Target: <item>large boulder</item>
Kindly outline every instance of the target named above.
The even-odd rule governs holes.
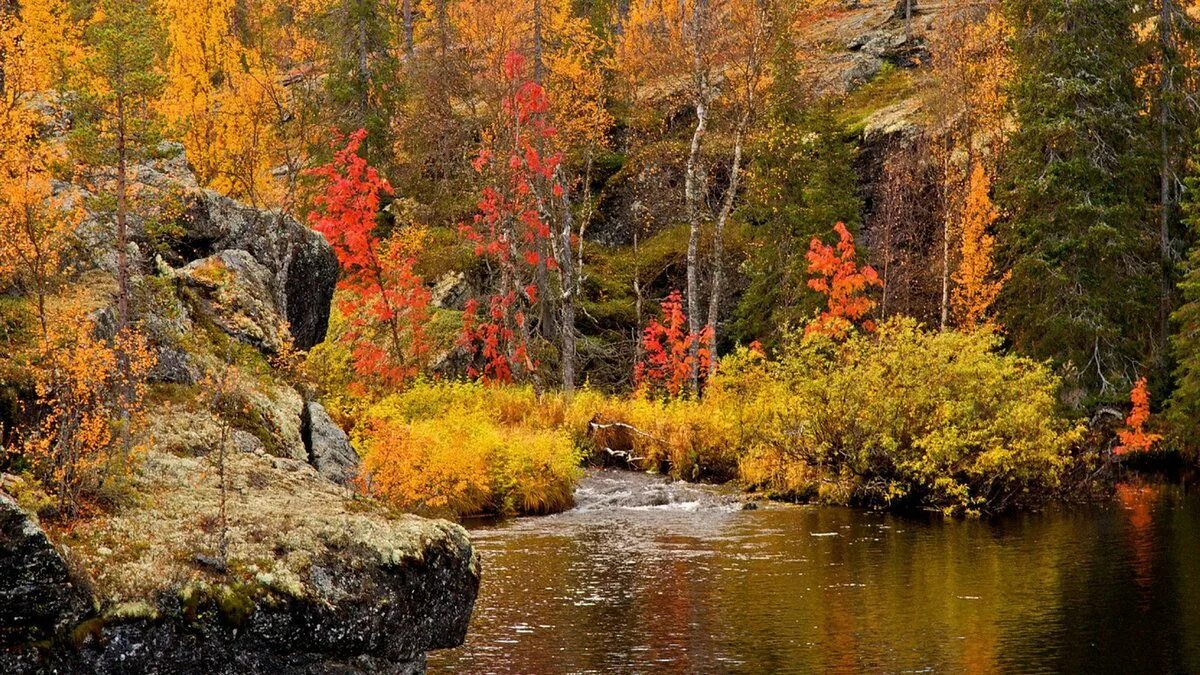
[[[90,597],[82,583],[73,576],[63,558],[51,543],[33,515],[23,510],[12,497],[0,491],[0,650],[25,643],[49,640],[91,608]],[[0,671],[4,671],[2,655],[0,656]]]
[[[68,534],[76,564],[90,573],[96,600],[73,583],[63,560],[36,522],[0,493],[0,673],[290,673],[423,672],[425,652],[462,644],[479,585],[480,564],[464,529],[453,523],[410,516],[393,517],[371,503],[352,499],[349,492],[309,472],[279,468],[269,457],[235,451],[226,458],[229,483],[226,561],[216,556],[212,526],[220,503],[210,458],[149,452],[134,485],[156,496],[101,518],[80,522]]]
[[[316,469],[319,474],[332,481],[341,485],[350,485],[359,474],[360,458],[351,445],[346,434],[330,417],[322,405],[314,401],[306,402],[302,431],[309,454],[309,461]]]
[[[130,216],[128,254],[135,273],[152,274],[154,257],[159,255],[167,266],[175,269],[229,250],[243,250],[266,271],[266,295],[290,330],[296,347],[307,350],[324,339],[339,268],[334,251],[323,236],[277,210],[262,210],[200,187],[179,143],[162,143],[151,157],[131,167],[133,193],[150,192],[158,197]],[[91,186],[58,181],[54,183],[55,198],[67,209],[85,207],[85,216],[76,229],[82,248],[90,258],[91,265],[111,275],[116,272],[115,227],[111,213],[87,210],[95,201],[90,189],[107,190],[108,186]]]
[[[187,194],[182,219],[182,233],[172,245],[172,252],[184,263],[213,255],[220,251],[233,249],[245,251],[269,273],[271,295],[281,315],[286,319],[297,347],[307,349],[324,340],[328,324],[330,305],[338,275],[338,263],[332,249],[323,236],[277,210],[260,210],[240,203],[209,190],[197,190]]]
[[[287,327],[283,323],[270,288],[271,282],[270,272],[245,250],[222,250],[216,254],[190,263],[178,272],[184,287],[192,291],[195,309],[199,315],[211,322],[232,337],[268,353],[276,353],[284,346]]]

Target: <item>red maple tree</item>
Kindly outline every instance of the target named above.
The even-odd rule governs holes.
[[[877,304],[865,293],[869,287],[883,285],[876,272],[870,265],[858,266],[856,260],[856,249],[853,237],[842,221],[833,228],[840,238],[836,246],[824,244],[817,238],[813,238],[806,256],[809,262],[809,272],[812,276],[807,283],[809,287],[827,296],[829,305],[815,320],[806,327],[806,334],[816,333],[841,338]],[[868,320],[861,323],[864,330],[874,331],[874,323]]]
[[[701,380],[705,379],[712,366],[712,327],[704,327],[698,335],[689,331],[682,295],[679,290],[674,290],[660,304],[662,320],[652,319],[643,331],[642,345],[644,353],[642,360],[635,366],[635,381],[639,387],[662,391],[672,396],[679,396],[689,381],[693,359],[691,348],[694,343],[698,343],[697,355]]]
[[[467,372],[488,382],[510,382],[536,368],[530,353],[530,320],[547,300],[547,270],[557,267],[551,252],[550,197],[561,197],[564,189],[555,177],[561,156],[543,151],[555,131],[546,121],[549,104],[545,91],[538,83],[524,79],[525,57],[513,51],[505,59],[503,74],[505,94],[501,103],[501,116],[491,133],[486,135],[472,166],[486,181],[473,221],[460,227],[465,238],[474,243],[475,256],[492,260],[496,268],[494,291],[488,296],[468,302],[461,341],[478,360]]]
[[[414,270],[415,258],[421,247],[422,233],[415,229],[398,232],[383,240],[377,234],[377,218],[382,209],[382,199],[395,194],[390,184],[357,153],[367,133],[361,129],[346,137],[344,147],[336,147],[331,163],[307,172],[325,181],[323,191],[314,198],[314,210],[308,215],[311,226],[326,237],[336,253],[342,272],[338,285],[338,307],[346,318],[348,327],[342,337],[350,347],[355,373],[386,385],[399,385],[415,376],[419,368],[419,359],[425,352],[424,328],[429,316],[429,292]]]
[[[1150,450],[1162,437],[1158,434],[1148,433],[1145,428],[1150,416],[1150,400],[1146,378],[1142,377],[1135,384],[1130,393],[1132,408],[1125,422],[1125,427],[1117,432],[1119,443],[1113,450],[1113,455],[1121,455],[1131,452],[1142,452]]]

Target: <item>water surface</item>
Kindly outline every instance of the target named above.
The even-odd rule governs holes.
[[[635,474],[600,472],[588,475],[577,493],[578,508],[563,514],[473,526],[471,535],[483,558],[483,582],[465,646],[429,655],[430,672],[531,673],[582,672],[1160,672],[1200,673],[1200,491],[1172,485],[1123,486],[1112,504],[1069,508],[986,521],[904,517],[839,508],[777,505],[742,511],[735,495]]]

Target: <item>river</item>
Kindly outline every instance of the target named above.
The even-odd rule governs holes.
[[[900,516],[842,508],[769,504],[743,511],[737,497],[720,488],[674,483],[640,474],[595,470],[579,484],[576,509],[558,515],[470,525],[471,535],[483,558],[483,582],[465,646],[429,655],[429,672],[512,673],[605,672],[1200,672],[1200,490],[1165,484],[1124,484],[1110,504],[1067,507],[985,521]]]

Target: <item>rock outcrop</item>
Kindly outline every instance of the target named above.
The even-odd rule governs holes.
[[[209,537],[189,522],[215,506],[213,490],[171,490],[152,508],[134,508],[100,524],[84,524],[66,536],[77,564],[69,567],[34,519],[0,491],[0,651],[0,672],[17,674],[50,672],[153,673],[423,672],[424,652],[459,645],[463,641],[479,583],[479,562],[463,529],[451,523],[414,517],[390,518],[366,504],[351,507],[344,492],[310,473],[279,471],[261,457],[239,454],[232,461],[235,475],[271,481],[269,486],[232,497],[227,562],[208,551]],[[197,461],[156,454],[147,459],[156,482],[201,468]]]
[[[308,451],[308,460],[321,476],[341,485],[349,485],[359,474],[360,458],[351,445],[345,432],[334,423],[323,406],[315,401],[305,403],[302,432]]]
[[[338,263],[332,248],[323,236],[277,210],[266,210],[253,207],[200,187],[179,143],[162,143],[154,156],[132,167],[134,193],[147,192],[160,196],[154,203],[131,215],[129,252],[136,270],[154,276],[217,256],[228,262],[228,252],[242,251],[261,268],[266,292],[262,299],[270,302],[289,330],[295,346],[305,350],[323,341],[328,325],[330,305],[338,275]],[[112,275],[116,267],[115,232],[111,215],[90,211],[77,228],[84,249],[91,257],[92,265]],[[56,182],[54,195],[66,208],[86,207],[94,201],[88,187],[71,183]],[[167,269],[152,269],[155,256],[159,256]]]
[[[284,345],[288,328],[276,306],[272,290],[270,272],[244,249],[228,249],[190,263],[178,272],[185,288],[193,292],[194,306],[201,317],[213,323],[228,335],[270,354],[277,353]]]
[[[0,491],[0,650],[18,645],[50,639],[91,607],[88,594],[72,576],[66,564],[37,523],[36,518],[23,511],[11,497]],[[0,655],[0,667],[5,663]]]
[[[329,318],[329,309],[338,273],[338,265],[332,249],[322,236],[280,212],[255,209],[208,190],[199,190],[187,193],[181,222],[184,233],[172,245],[173,254],[184,264],[230,250],[246,251],[269,274],[271,295],[279,311],[289,325],[295,346],[306,350],[324,340]]]
[[[136,322],[159,356],[141,414],[138,460],[120,486],[119,505],[64,529],[46,529],[11,496],[41,507],[45,495],[21,482],[0,480],[0,673],[280,673],[421,672],[426,651],[459,645],[463,641],[479,583],[479,562],[463,529],[449,522],[397,515],[346,487],[358,473],[358,457],[322,406],[301,396],[294,371],[279,367],[290,343],[304,350],[324,340],[338,269],[335,253],[322,236],[281,213],[250,207],[199,187],[178,144],[164,143],[153,157],[131,168],[135,192],[156,195],[131,216],[129,251]],[[115,335],[115,237],[111,215],[92,210],[76,229],[83,246],[71,262],[76,283],[86,294],[97,335]],[[85,185],[55,183],[58,200],[85,209],[97,203]]]

